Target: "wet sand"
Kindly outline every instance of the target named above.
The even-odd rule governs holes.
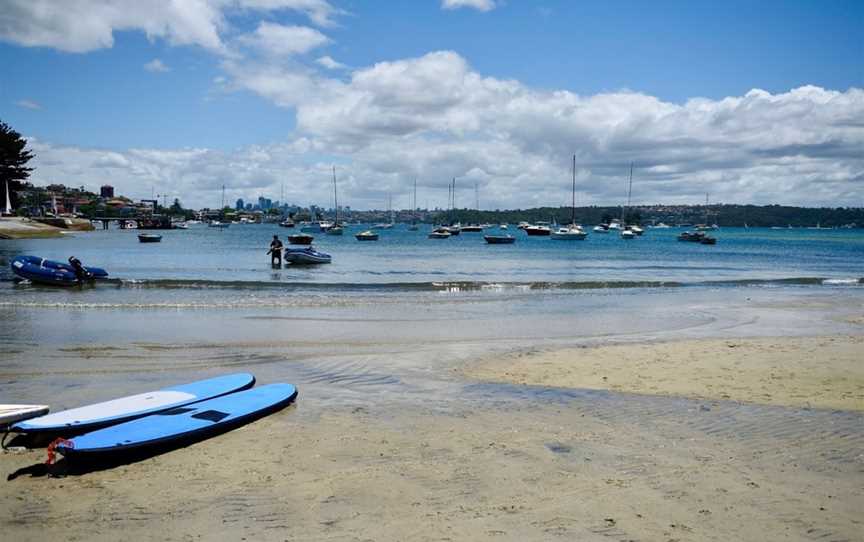
[[[512,354],[472,365],[465,373],[471,378],[528,385],[596,389],[633,393],[708,399],[719,399],[773,405],[863,411],[864,407],[864,336],[786,337],[781,338],[693,340],[651,344],[619,345],[564,349]]]

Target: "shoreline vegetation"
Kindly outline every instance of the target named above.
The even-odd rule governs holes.
[[[482,361],[464,369],[464,375],[472,379],[523,385],[596,390],[708,400],[720,400],[800,408],[864,411],[864,336],[829,336],[825,337],[808,337],[705,339],[642,344],[610,345],[518,353]]]

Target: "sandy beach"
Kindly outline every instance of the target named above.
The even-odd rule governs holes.
[[[604,390],[632,393],[734,401],[783,406],[864,411],[864,336],[829,336],[825,337],[801,337],[693,340],[662,343],[575,348],[513,354],[478,363],[465,371],[470,378],[527,385]]]
[[[861,540],[864,478],[860,309],[859,293],[778,294],[773,290],[664,293],[697,324],[616,336],[566,337],[581,321],[562,316],[507,340],[513,321],[489,316],[478,325],[472,303],[427,304],[422,321],[367,320],[352,306],[324,314],[317,308],[199,311],[184,309],[117,310],[99,307],[69,310],[75,320],[56,318],[50,342],[27,333],[52,312],[39,306],[15,308],[0,361],[0,381],[14,403],[48,395],[57,409],[207,377],[228,372],[251,371],[260,382],[294,382],[301,393],[293,406],[231,432],[140,461],[104,468],[74,467],[61,477],[46,476],[44,448],[0,453],[0,530],[11,540],[115,540],[121,535],[130,540],[497,540]],[[377,310],[406,312],[406,306],[374,300]],[[147,335],[134,333],[143,317],[149,321]],[[820,336],[800,337],[802,321]],[[609,319],[608,309],[594,309],[590,318]]]

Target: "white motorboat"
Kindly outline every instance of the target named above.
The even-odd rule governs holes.
[[[571,224],[571,225],[559,228],[555,231],[551,232],[550,237],[556,240],[584,240],[588,235],[579,225]]]
[[[605,223],[597,225],[593,228],[593,232],[598,233],[604,234],[608,234],[610,229],[610,225]]]
[[[437,228],[428,234],[428,238],[433,239],[443,239],[450,238],[452,235],[448,228],[440,227],[442,228]]]
[[[533,225],[529,225],[524,228],[524,231],[530,236],[549,236],[551,233],[551,228],[547,224],[549,223],[538,223]]]

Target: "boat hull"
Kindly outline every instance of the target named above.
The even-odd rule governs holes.
[[[294,264],[310,265],[311,264],[327,264],[331,263],[331,255],[309,248],[301,249],[296,249],[286,248],[284,254],[285,261]]]
[[[16,256],[9,265],[13,272],[20,277],[35,283],[65,286],[72,286],[78,284],[74,269],[70,265],[33,256]],[[84,269],[90,274],[92,279],[104,279],[108,277],[108,273],[104,269],[84,266]]]
[[[509,235],[503,236],[497,236],[485,235],[484,240],[489,244],[512,244],[516,241],[515,237]]]

